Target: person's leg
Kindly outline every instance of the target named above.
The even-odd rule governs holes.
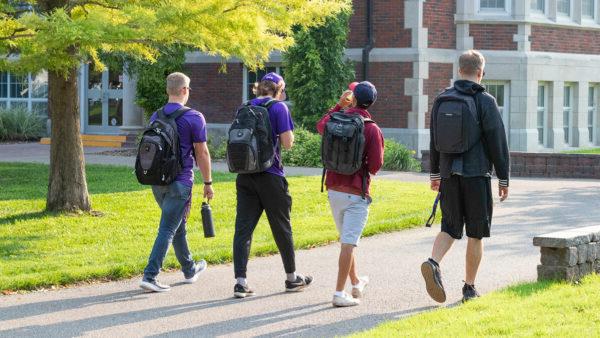
[[[194,275],[195,263],[192,256],[188,246],[187,237],[186,220],[184,219],[181,223],[179,227],[176,232],[172,242],[175,254],[181,266],[182,271],[187,279]]]
[[[272,174],[266,173],[260,176],[260,183],[259,194],[267,216],[273,236],[281,256],[286,274],[291,275],[296,272],[294,245],[290,217],[292,199],[289,193],[287,182],[285,178]],[[287,278],[291,281],[296,278]]]
[[[482,238],[490,237],[491,222],[493,211],[493,201],[491,189],[491,179],[487,177],[464,178],[464,188],[466,228],[466,233],[468,237],[468,241],[466,254],[465,283],[471,286],[475,285],[474,284],[483,254],[483,245]]]
[[[162,191],[162,196],[155,196],[157,201],[161,200],[161,205],[162,211],[159,229],[155,242],[146,267],[144,271],[144,279],[148,281],[154,281],[161,268],[169,246],[182,220],[186,202],[191,194],[191,188],[177,182],[175,182],[168,186],[167,192]],[[160,188],[152,191],[161,192]]]
[[[263,209],[257,194],[254,189],[252,181],[254,179],[249,175],[239,174],[236,181],[237,197],[237,201],[235,229],[233,244],[233,254],[235,278],[246,278],[247,265],[251,247],[252,235],[262,213]]]
[[[440,201],[440,208],[442,212],[441,229],[440,233],[437,235],[433,245],[431,257],[438,265],[450,249],[456,239],[461,239],[463,234],[464,220],[464,215],[463,198],[461,192],[461,181],[459,176],[454,175],[446,179],[442,179],[440,187],[441,196]]]
[[[483,253],[483,243],[481,239],[472,238],[468,238],[467,248],[466,253],[466,270],[465,283],[471,285],[475,285],[475,280],[482,257]]]
[[[454,243],[455,239],[446,232],[440,232],[436,237],[432,250],[431,258],[437,263],[440,264],[443,258],[450,249]]]
[[[341,249],[339,258],[338,269],[338,275],[336,287],[336,291],[340,292],[344,291],[345,287],[353,261],[353,253],[355,246],[350,244],[341,244]]]
[[[353,251],[352,256],[352,261],[349,272],[349,278],[352,284],[353,285],[357,285],[360,281],[358,274],[356,259],[356,256]]]

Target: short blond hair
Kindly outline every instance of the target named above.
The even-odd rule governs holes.
[[[477,75],[478,71],[484,69],[485,65],[485,59],[483,55],[479,52],[475,50],[468,50],[461,55],[459,59],[459,68],[461,72],[465,75],[469,76],[473,76]]]
[[[167,76],[166,82],[167,94],[175,96],[179,96],[182,88],[189,87],[190,83],[190,78],[186,75],[180,72],[174,72]]]

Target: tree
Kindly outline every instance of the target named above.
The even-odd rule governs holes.
[[[344,52],[349,28],[349,20],[351,13],[348,9],[336,16],[328,18],[323,26],[307,27],[301,27],[296,30],[295,35],[296,44],[288,49],[283,55],[286,77],[286,87],[293,101],[293,112],[295,119],[308,128],[314,130],[316,123],[326,110],[336,103],[342,91],[347,88],[348,83],[354,78],[354,65],[346,59]]]
[[[0,69],[16,72],[36,72],[46,68],[48,72],[49,92],[48,96],[49,112],[52,120],[50,170],[46,209],[52,211],[89,211],[91,207],[88,195],[81,140],[77,88],[77,72],[81,63],[90,62],[99,70],[104,67],[99,55],[103,53],[121,53],[140,60],[155,61],[160,47],[180,45],[225,58],[236,57],[253,69],[263,64],[272,50],[284,50],[293,44],[292,27],[323,24],[325,18],[348,8],[350,4],[348,0],[137,0],[30,0],[24,1],[0,0],[0,56]]]

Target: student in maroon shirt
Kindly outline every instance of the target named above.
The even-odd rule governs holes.
[[[380,128],[374,123],[365,123],[364,135],[365,139],[365,147],[363,160],[363,168],[351,175],[345,175],[334,172],[328,171],[325,182],[328,192],[328,196],[336,226],[340,234],[341,250],[339,260],[339,269],[336,290],[332,302],[334,306],[353,306],[359,304],[365,287],[369,281],[368,276],[358,277],[354,248],[357,246],[368,218],[369,208],[372,201],[370,194],[370,175],[375,175],[383,165],[384,141]],[[341,97],[339,103],[324,116],[317,124],[317,129],[321,135],[332,113],[342,111],[348,114],[358,114],[367,119],[371,119],[371,115],[367,110],[375,101],[377,97],[376,88],[369,82],[365,81],[358,84],[350,84],[351,91],[346,91]],[[349,296],[344,290],[348,277],[352,284],[352,292]],[[363,193],[363,178],[366,173],[366,188]]]

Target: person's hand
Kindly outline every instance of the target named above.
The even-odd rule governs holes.
[[[430,184],[431,186],[431,190],[438,192],[439,192],[440,186],[441,181],[439,180],[431,180]]]
[[[212,185],[204,185],[204,188],[203,197],[210,201],[214,196],[214,191],[213,193]]]
[[[345,108],[349,107],[352,103],[352,91],[348,90],[346,90],[340,97],[338,104],[341,108]]]
[[[509,191],[508,187],[499,187],[499,193],[500,201],[502,202],[507,199],[509,193],[508,189]]]

